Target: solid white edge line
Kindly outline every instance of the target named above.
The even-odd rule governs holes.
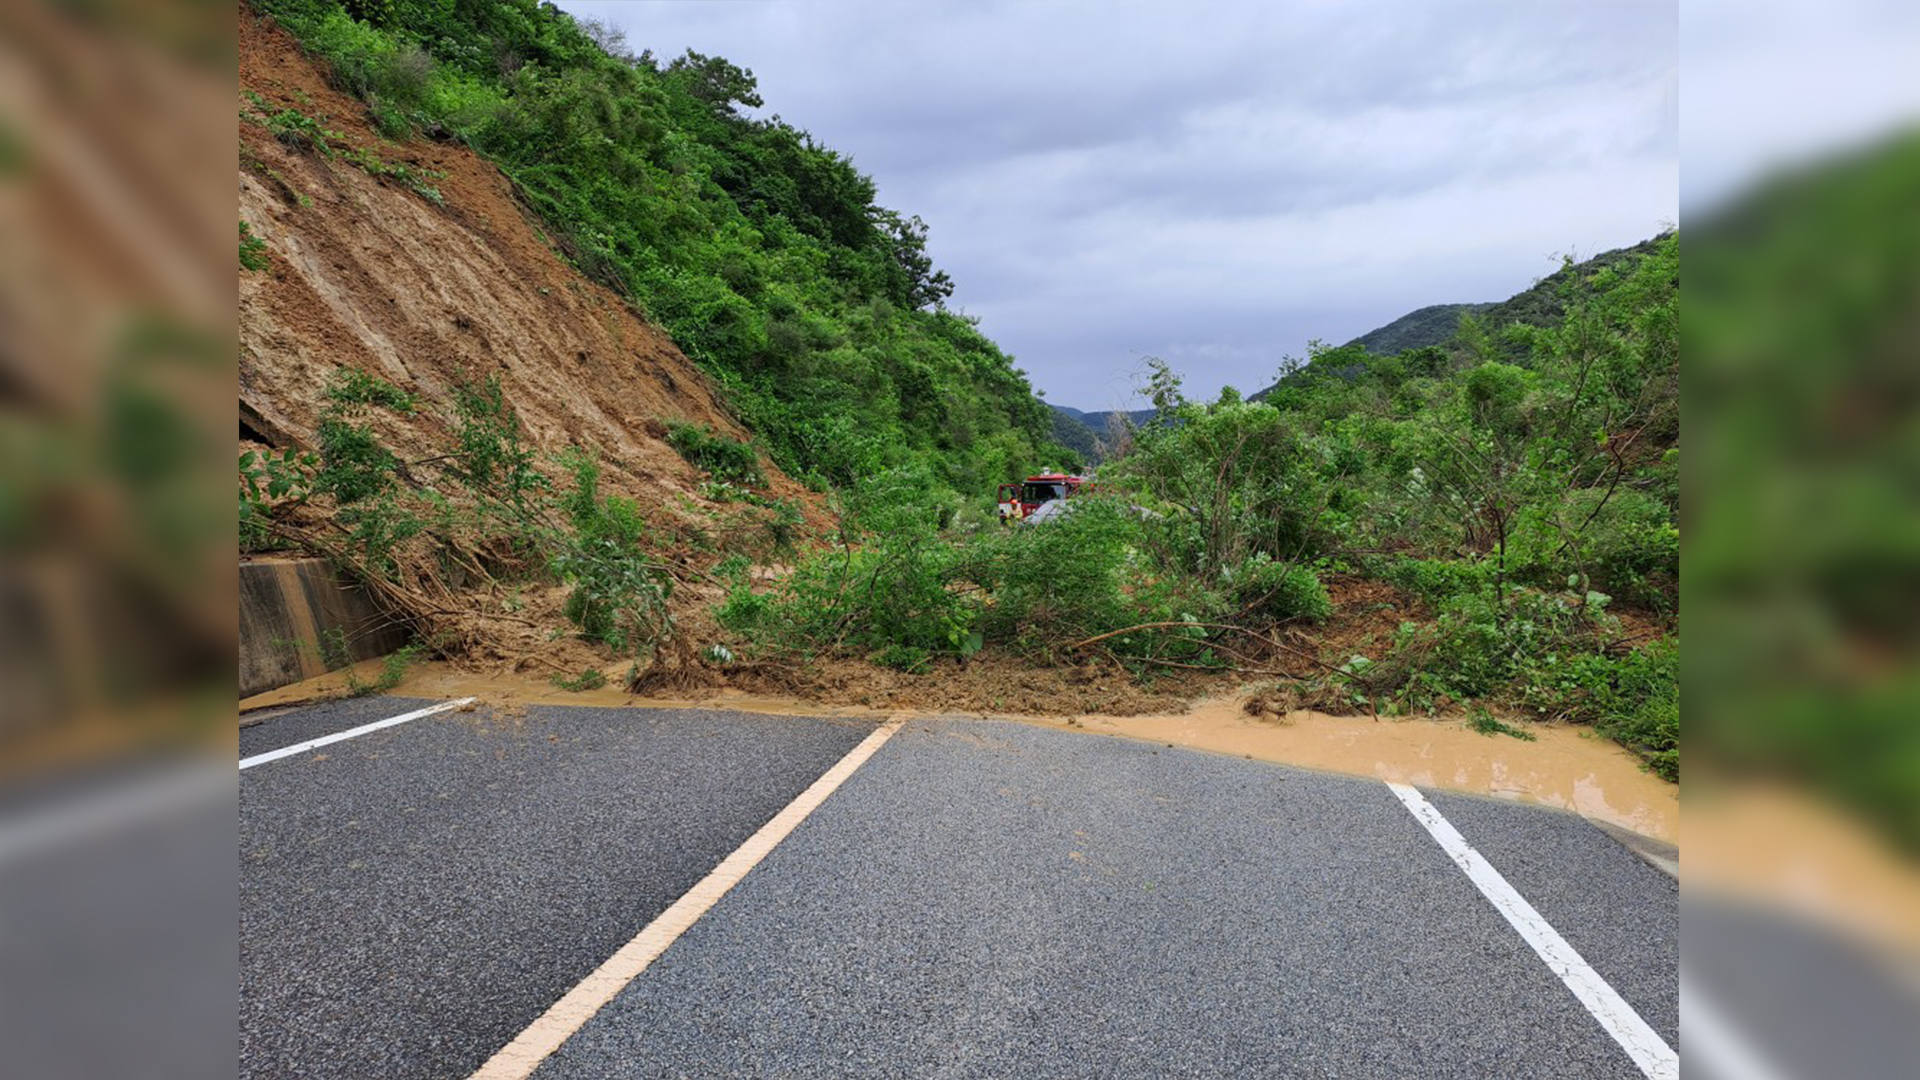
[[[473,703],[477,698],[466,697],[460,699],[443,702],[396,716],[243,759],[237,764],[240,771],[276,760],[308,751]]]
[[[1764,1060],[1752,1044],[1742,1039],[1720,1011],[1702,994],[1690,985],[1683,974],[1679,986],[1679,1005],[1681,1022],[1687,1034],[1690,1051],[1695,1057],[1696,1065],[1704,1066],[1707,1073],[1722,1080],[1787,1080],[1787,1075]]]
[[[894,719],[876,729],[729,855],[707,875],[474,1072],[469,1080],[523,1080],[666,950],[767,855],[887,741],[903,724],[905,719]]]
[[[1386,785],[1485,897],[1572,992],[1650,1080],[1678,1080],[1679,1056],[1484,857],[1468,844],[1454,826],[1411,785],[1390,782]]]

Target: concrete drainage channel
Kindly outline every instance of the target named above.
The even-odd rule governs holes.
[[[320,559],[258,556],[239,563],[239,698],[244,698],[318,675],[351,662],[379,657],[405,645],[409,633],[404,622],[384,612],[364,590],[341,579],[328,563]]]

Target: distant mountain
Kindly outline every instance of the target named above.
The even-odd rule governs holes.
[[[1126,417],[1133,425],[1143,424],[1155,414],[1153,409],[1127,411],[1115,410],[1091,412],[1049,403],[1054,414],[1053,435],[1056,441],[1080,454],[1090,464],[1096,464],[1103,458],[1099,443],[1111,440],[1111,425],[1114,415]]]
[[[1052,422],[1052,435],[1055,441],[1077,453],[1088,463],[1097,462],[1101,456],[1095,432],[1088,422],[1090,415],[1079,410],[1056,405],[1049,405],[1053,411]]]
[[[1462,315],[1474,314],[1493,332],[1517,322],[1544,327],[1556,324],[1564,314],[1558,292],[1570,273],[1583,278],[1624,259],[1650,253],[1664,234],[1626,248],[1612,250],[1558,270],[1504,301],[1494,302],[1438,304],[1420,308],[1353,339],[1342,348],[1357,345],[1376,355],[1393,355],[1410,349],[1446,345],[1454,339]],[[1093,413],[1049,403],[1055,415],[1053,437],[1064,445],[1083,454],[1090,463],[1100,460],[1095,439],[1107,437],[1110,412]],[[1149,422],[1156,412],[1152,408],[1124,413],[1135,426]],[[1249,396],[1259,401],[1275,388],[1276,384]],[[1358,371],[1357,363],[1348,366]]]
[[[1464,303],[1431,305],[1412,312],[1356,338],[1342,348],[1358,345],[1376,355],[1391,355],[1411,349],[1433,346],[1447,346],[1454,339],[1462,315],[1473,314],[1493,333],[1515,323],[1546,327],[1557,324],[1564,314],[1559,291],[1570,275],[1582,279],[1625,259],[1651,253],[1665,233],[1626,248],[1611,250],[1570,266],[1563,266],[1507,300],[1487,303]],[[1259,401],[1278,386],[1278,382],[1250,396]],[[1344,370],[1335,372],[1351,378]],[[1347,366],[1357,370],[1357,364]]]
[[[1529,288],[1504,301],[1484,306],[1479,315],[1490,331],[1497,331],[1516,322],[1545,327],[1557,324],[1565,313],[1558,293],[1570,274],[1583,279],[1626,259],[1650,254],[1667,234],[1663,233],[1632,246],[1602,253],[1568,267],[1564,267],[1541,279]]]

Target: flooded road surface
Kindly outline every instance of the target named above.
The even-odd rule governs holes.
[[[899,710],[874,709],[857,706],[827,706],[794,698],[754,695],[730,689],[692,690],[686,696],[638,695],[624,690],[619,671],[609,671],[607,685],[585,691],[568,691],[531,675],[470,672],[441,661],[426,661],[410,665],[402,682],[384,692],[402,696],[426,698],[476,697],[484,705],[511,710],[530,705],[600,707],[701,708],[784,715],[853,717],[878,719],[901,714]],[[336,699],[349,687],[345,668],[244,699],[238,705],[242,713]],[[367,684],[380,674],[380,660],[361,662],[352,669],[355,677]]]
[[[1535,741],[1476,733],[1461,721],[1408,718],[1337,717],[1313,712],[1295,712],[1278,722],[1245,715],[1237,699],[1215,699],[1179,715],[1126,717],[1092,716],[1034,722],[1162,742],[1166,744],[1455,791],[1485,794],[1570,810],[1653,838],[1679,844],[1678,787],[1646,772],[1632,755],[1583,727],[1530,725]]]
[[[1278,721],[1247,716],[1234,696],[1203,701],[1184,713],[1157,716],[999,717],[1019,722],[1149,740],[1176,746],[1447,790],[1490,795],[1568,810],[1670,843],[1679,844],[1678,787],[1645,771],[1631,754],[1587,729],[1573,726],[1529,726],[1535,741],[1475,732],[1456,719],[1337,717],[1303,710]],[[800,700],[723,690],[672,697],[634,695],[619,687],[616,673],[607,687],[574,693],[532,677],[465,672],[443,662],[415,664],[393,693],[424,698],[478,697],[486,705],[509,709],[531,705],[681,708],[719,708],[756,713],[874,718],[914,714],[849,706],[825,706]],[[242,701],[243,711],[332,696],[346,685],[345,672],[333,672]],[[369,681],[378,674],[378,661],[359,664],[356,677]]]

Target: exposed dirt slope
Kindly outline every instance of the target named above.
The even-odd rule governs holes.
[[[239,15],[239,110],[250,111],[249,90],[276,108],[294,108],[384,161],[444,175],[428,180],[444,196],[440,207],[397,180],[377,178],[347,161],[284,145],[257,122],[239,121],[239,216],[264,238],[272,260],[268,271],[239,275],[239,398],[241,423],[272,444],[309,443],[329,374],[341,366],[357,366],[421,396],[422,416],[379,432],[404,457],[425,457],[445,449],[450,385],[460,378],[495,373],[539,449],[550,452],[575,444],[596,448],[604,458],[606,488],[636,497],[648,510],[670,510],[698,488],[699,474],[663,442],[665,419],[708,424],[738,439],[746,434],[724,409],[707,380],[661,331],[642,320],[614,293],[583,278],[554,252],[497,168],[463,147],[417,139],[398,145],[375,134],[360,102],[329,87],[323,71],[286,33],[242,8]],[[792,496],[801,490],[766,463],[776,494]]]

